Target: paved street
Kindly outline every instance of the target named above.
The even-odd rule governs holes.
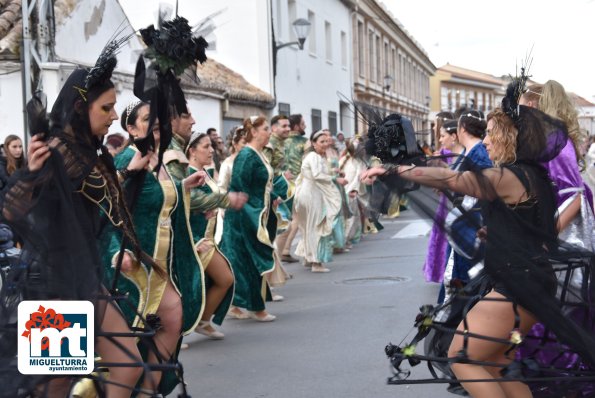
[[[428,232],[430,226],[411,210],[402,213],[400,219],[384,220],[385,230],[376,235],[369,235],[348,254],[336,255],[329,274],[311,274],[300,264],[288,265],[287,269],[295,277],[277,292],[286,297],[284,302],[269,304],[268,310],[279,317],[274,323],[264,324],[249,320],[226,320],[223,326],[227,337],[222,341],[212,341],[195,334],[185,339],[191,346],[181,354],[190,393],[193,397],[247,397],[280,397],[284,398],[311,397],[432,397],[450,396],[443,385],[400,386],[385,385],[390,370],[383,349],[388,342],[398,343],[409,332],[420,304],[434,302],[439,287],[424,282],[421,271],[427,239],[416,235]],[[414,375],[427,375],[427,368],[422,364],[415,370]],[[406,278],[401,282],[367,278]]]

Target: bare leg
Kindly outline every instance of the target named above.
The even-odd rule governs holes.
[[[283,246],[278,248],[283,252],[280,254],[285,255],[290,255],[292,243],[298,231],[298,218],[296,213],[294,212],[292,221],[287,235],[285,243]]]
[[[141,363],[142,360],[137,347],[135,337],[113,337],[109,339],[105,337],[99,337],[97,340],[97,345],[96,349],[103,361],[114,363]],[[112,398],[125,398],[130,397],[133,389],[142,373],[142,368],[138,367],[119,367],[110,369],[109,381],[106,385],[105,390],[107,397]],[[129,332],[130,330],[120,311],[116,308],[114,303],[110,301],[106,306],[101,327],[102,331],[107,332]],[[123,346],[130,354],[127,354],[119,345]],[[121,387],[113,384],[114,383],[125,385],[125,387]],[[113,340],[120,344],[115,344]]]
[[[182,321],[182,308],[181,299],[171,283],[169,281],[156,314],[160,317],[161,323],[161,327],[155,335],[154,340],[160,355],[166,360],[171,358],[181,337]],[[162,371],[153,371],[150,375],[146,375],[142,385],[143,389],[150,391],[156,390],[161,380]],[[148,357],[148,362],[154,364],[159,363],[155,354],[151,352]],[[139,396],[148,396],[146,395],[140,394]]]
[[[469,332],[480,335],[504,339],[508,339],[514,326],[514,314],[511,302],[480,300],[467,315]],[[462,385],[473,398],[518,398],[533,397],[527,385],[520,382],[507,382],[503,383],[493,382],[471,382]],[[504,355],[509,346],[500,343],[474,338],[468,338],[467,354],[470,359],[479,361],[494,362],[506,365],[513,361]],[[477,365],[455,363],[450,366],[458,379],[497,379],[501,368]],[[535,322],[535,318],[524,309],[517,307],[521,320],[521,332],[525,335]],[[455,356],[463,347],[463,335],[455,335],[449,350],[449,357]],[[492,290],[486,297],[491,298],[505,298],[500,294]],[[463,322],[457,327],[460,331],[464,330]],[[509,354],[512,359],[515,354]]]
[[[218,252],[216,250],[206,270],[207,275],[212,279],[214,284],[208,290],[206,294],[206,300],[205,307],[202,318],[203,321],[210,321],[213,314],[224,298],[230,288],[233,284],[234,278],[225,258]],[[209,331],[215,331],[211,326],[208,326]]]

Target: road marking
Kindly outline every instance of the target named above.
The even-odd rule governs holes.
[[[421,236],[427,236],[431,230],[432,225],[426,221],[422,220],[418,220],[410,223],[405,227],[397,233],[390,238],[393,239],[404,239],[417,238]]]

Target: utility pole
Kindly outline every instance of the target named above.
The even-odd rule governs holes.
[[[28,147],[29,135],[29,129],[26,111],[26,104],[32,98],[34,91],[43,89],[41,73],[43,63],[53,61],[54,57],[54,28],[55,24],[54,20],[53,3],[51,0],[22,0],[21,4],[22,10],[23,40],[21,45],[22,77],[24,130],[24,141],[25,147]]]

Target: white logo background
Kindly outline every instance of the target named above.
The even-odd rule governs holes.
[[[92,303],[88,301],[22,301],[18,307],[18,370],[23,374],[88,374],[92,372],[94,367],[94,308]],[[30,338],[22,335],[27,329],[26,324],[31,319],[31,315],[39,311],[40,306],[47,310],[52,309],[58,314],[66,315],[71,314],[82,315],[86,317],[86,326],[82,326],[78,323],[73,323],[61,331],[55,328],[47,328],[43,330],[32,328]],[[45,336],[50,340],[48,357],[41,357],[41,341]],[[69,356],[62,357],[60,341],[63,337],[68,339]],[[82,348],[81,337],[86,337],[86,351]]]

